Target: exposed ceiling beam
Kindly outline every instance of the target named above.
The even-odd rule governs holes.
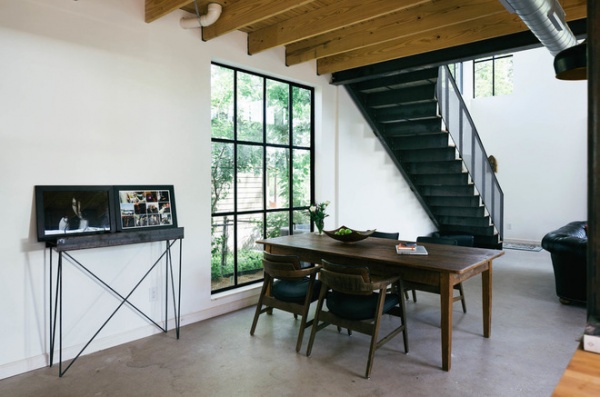
[[[158,19],[161,17],[166,15],[193,2],[193,0],[145,0],[145,22],[149,23]]]
[[[565,0],[561,1],[565,13],[565,19],[567,22],[582,19],[587,17],[587,0]],[[593,1],[595,0],[588,0]]]
[[[235,30],[239,30],[253,24],[286,12],[292,9],[314,1],[315,0],[240,0],[224,7],[220,18],[213,25],[202,28],[202,36],[203,40],[207,41]]]
[[[357,23],[387,14],[391,12],[404,9],[426,3],[431,3],[431,0],[339,0],[329,5],[250,33],[248,39],[248,54],[254,54],[275,47],[288,44],[302,39],[331,31],[344,26]]]
[[[333,73],[331,77],[331,83],[335,85],[341,85],[357,83],[386,76],[391,76],[401,73],[470,60],[493,55],[506,54],[533,48],[538,48],[542,46],[539,40],[530,30],[522,32],[458,46],[388,61]],[[567,23],[576,36],[585,36],[587,32],[587,22],[585,18]]]
[[[446,1],[422,4],[415,7],[392,13],[382,17],[291,44],[286,47],[286,65],[293,65],[310,60],[334,55],[368,46],[374,43],[382,43],[411,35],[418,31],[426,32],[446,26],[454,25],[486,16],[507,12],[498,0],[475,0],[468,2],[461,0],[446,0]]]
[[[518,16],[507,12],[479,19],[476,24],[465,22],[457,25],[445,27],[431,32],[420,33],[384,43],[370,46],[329,57],[322,58],[317,60],[317,73],[320,75],[371,64],[409,56],[487,39],[526,30],[528,29]]]
[[[381,62],[466,44],[512,34],[528,30],[526,26],[516,14],[506,12],[489,16],[472,21],[467,21],[456,25],[443,27],[435,30],[404,37],[397,40],[393,40],[328,57],[317,59],[317,73],[321,75]],[[567,0],[565,9],[567,21],[586,18],[586,0]]]

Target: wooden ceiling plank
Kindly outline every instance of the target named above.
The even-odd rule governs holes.
[[[570,9],[583,8],[585,13],[587,14],[587,4],[588,0],[559,0],[559,4],[560,3],[562,8],[564,9],[566,14],[568,14],[568,10]]]
[[[426,3],[431,3],[433,0],[407,0],[403,1],[393,0],[341,0],[329,5],[265,28],[249,33],[248,38],[248,53],[252,55],[265,50],[334,30],[403,9]]]
[[[484,57],[543,47],[541,43],[530,31],[521,32],[443,49],[387,61],[333,73],[330,83],[334,85],[343,85],[363,82],[387,76],[393,76],[397,74],[433,67]],[[568,22],[571,29],[576,36],[587,35],[587,27],[586,18]]]
[[[317,74],[326,74],[419,54],[503,36],[528,30],[522,21],[514,14],[500,13],[474,21],[466,22],[431,32],[419,33],[411,36],[374,45],[328,57],[317,59]],[[587,6],[585,0],[575,0],[565,6],[565,11],[570,13],[565,20],[570,21],[586,18],[587,13]]]
[[[286,48],[286,64],[289,66],[315,59],[353,50],[374,44],[392,40],[411,35],[418,31],[425,32],[499,13],[507,12],[498,0],[476,0],[469,2],[462,0],[447,0],[445,1],[425,4],[389,14],[385,16],[321,35],[302,41],[289,44]]]
[[[193,2],[193,0],[145,0],[145,22],[148,23],[152,22],[188,4]]]
[[[397,40],[375,45],[329,57],[317,59],[317,74],[320,75],[345,70],[432,51],[456,46],[528,30],[520,18],[514,14],[502,13],[479,19],[476,24],[469,22],[443,28],[434,32],[420,33]]]
[[[567,22],[587,18],[587,0],[565,0],[561,2],[563,8],[565,12],[565,18]]]
[[[284,13],[294,8],[313,2],[315,0],[242,0],[231,4],[231,5],[224,7],[220,18],[213,25],[202,28],[202,37],[204,42],[225,34],[279,14]]]

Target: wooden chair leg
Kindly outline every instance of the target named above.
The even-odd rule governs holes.
[[[373,327],[368,359],[365,377],[369,379],[373,364],[375,351],[377,349],[379,328],[382,315],[385,298],[385,290],[380,290],[379,295]]]
[[[342,327],[338,326],[337,325],[337,329],[338,333],[341,333],[342,329]],[[349,335],[351,336],[352,335],[352,331],[351,329],[347,329],[348,336]]]
[[[398,294],[399,301],[402,315],[401,317],[402,325],[404,326],[403,333],[403,339],[405,351],[405,353],[408,353],[409,348],[408,341],[408,334],[406,310],[405,297],[402,296],[402,294]],[[399,286],[399,290],[400,290],[404,289],[401,280],[398,281]]]
[[[296,352],[299,352],[301,348],[303,338],[304,330],[305,330],[307,321],[306,322],[308,311],[309,310],[305,310],[305,313],[303,313],[301,322],[300,327],[299,334],[297,340],[296,348]]]
[[[460,295],[461,302],[464,314],[465,313],[467,313],[466,302],[462,283],[458,283],[458,288]]]
[[[312,299],[314,287],[314,282],[317,276],[311,275],[310,285],[307,291],[305,298],[304,305],[301,316],[301,321],[299,333],[296,348],[296,352],[300,351],[302,343],[304,331],[307,326],[307,322],[308,314],[310,306]],[[295,319],[298,316],[295,314]]]
[[[312,327],[306,354],[308,358],[310,356],[316,333],[318,330],[319,322],[319,318],[323,305],[326,293],[327,293],[326,288],[322,287],[319,296],[319,298],[315,313],[314,315]]]
[[[258,319],[262,311],[263,299],[267,290],[268,290],[270,280],[267,279],[267,275],[265,277],[257,305],[253,321],[250,332],[250,335],[254,335]]]
[[[414,302],[416,303],[417,301],[416,292],[417,291],[413,289],[412,291],[413,301]]]

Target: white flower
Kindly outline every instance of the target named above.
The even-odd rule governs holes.
[[[316,207],[315,206],[311,206],[309,209],[310,212],[314,212],[316,211]]]

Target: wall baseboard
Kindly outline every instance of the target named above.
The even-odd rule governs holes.
[[[512,239],[505,239],[504,242],[507,243],[519,244],[530,245],[541,246],[541,241],[528,240]]]

